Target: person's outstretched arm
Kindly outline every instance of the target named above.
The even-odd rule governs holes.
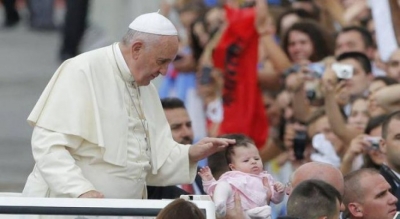
[[[400,110],[400,84],[396,84],[396,85],[387,86],[387,87],[381,89],[371,96],[371,101],[376,101],[379,105],[385,109],[390,112],[394,112],[395,111]]]

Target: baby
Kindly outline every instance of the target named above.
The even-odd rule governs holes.
[[[225,173],[216,181],[211,172],[209,167],[201,168],[199,174],[203,181],[204,191],[212,197],[216,207],[216,213],[218,217],[225,217],[227,208],[231,210],[234,206],[234,192],[238,193],[241,199],[242,208],[249,218],[270,218],[271,210],[268,205],[271,200],[274,203],[279,203],[283,200],[285,187],[282,183],[274,181],[271,175],[263,170],[263,164],[260,157],[259,152],[252,140],[243,135],[235,135],[236,143],[227,147],[225,155],[230,171]]]

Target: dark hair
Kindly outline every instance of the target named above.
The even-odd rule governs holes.
[[[364,44],[366,48],[373,47],[375,46],[374,41],[372,36],[371,33],[368,32],[368,30],[362,27],[358,26],[349,26],[344,28],[338,33],[336,38],[342,33],[351,32],[349,31],[354,31],[358,32],[361,36]]]
[[[206,10],[206,6],[204,5],[203,1],[193,1],[188,3],[187,3],[182,6],[184,7],[178,8],[177,7],[178,14],[184,13],[187,12],[195,12],[199,14],[199,15],[204,14]]]
[[[387,138],[388,131],[388,127],[391,121],[394,120],[400,120],[400,111],[396,111],[392,113],[387,116],[385,121],[383,122],[382,129],[382,138],[385,139]]]
[[[210,169],[215,179],[218,180],[218,179],[221,175],[229,170],[228,164],[226,162],[225,151],[220,151],[211,155],[207,158],[207,162]]]
[[[323,216],[328,216],[328,218],[332,218],[336,214],[338,210],[338,206],[337,201],[339,201],[339,206],[342,201],[342,197],[338,190],[331,185],[321,180],[310,179],[302,182],[296,186],[291,194],[290,194],[287,205],[287,215],[301,218],[312,219],[317,219]]]
[[[353,59],[357,61],[362,67],[366,74],[371,74],[372,68],[371,63],[367,56],[365,54],[358,52],[346,52],[341,54],[336,58],[338,62],[339,61],[347,59]]]
[[[393,85],[398,83],[398,81],[397,80],[390,77],[384,76],[379,76],[377,77],[376,77],[372,80],[375,81],[381,81],[386,85],[388,86]]]
[[[321,60],[328,56],[333,55],[333,42],[330,36],[317,22],[307,19],[296,23],[291,26],[284,35],[282,42],[282,47],[285,52],[290,59],[289,51],[288,53],[289,39],[290,33],[293,31],[297,31],[301,32],[305,34],[309,37],[311,42],[313,46],[313,52],[308,59],[312,62],[316,62]]]
[[[156,219],[176,219],[181,218],[200,219],[204,219],[206,218],[204,214],[194,203],[178,198],[169,204],[162,210],[160,212],[157,216]]]
[[[161,99],[161,102],[163,109],[172,109],[181,108],[185,108],[184,103],[183,101],[178,98],[172,97],[167,97],[169,98],[165,98]]]
[[[366,134],[370,134],[372,130],[382,125],[384,122],[387,116],[388,115],[378,115],[380,116],[376,116],[369,119],[365,129],[364,132]]]
[[[232,162],[232,155],[235,155],[234,148],[241,147],[249,147],[249,145],[254,145],[254,141],[248,137],[242,134],[229,134],[220,136],[222,138],[234,139],[236,142],[233,144],[231,144],[226,148],[225,153],[225,157],[228,165],[229,164]]]
[[[195,25],[199,23],[203,26],[204,30],[208,35],[206,24],[204,18],[204,16],[199,16],[190,26],[190,36],[189,34],[190,40],[190,45],[192,50],[193,56],[196,62],[199,60],[202,54],[204,49],[202,45],[201,44],[199,37],[196,34],[194,30]]]
[[[279,15],[276,22],[276,29],[277,35],[278,33],[281,38],[283,33],[281,33],[282,30],[281,23],[284,18],[285,17],[292,14],[297,16],[302,19],[307,19],[318,20],[312,14],[303,9],[295,9],[291,8],[289,9],[288,9]]]
[[[369,119],[364,132],[366,134],[370,134],[372,130],[382,125],[385,120],[387,116],[388,115],[381,115],[379,116],[373,117]],[[367,153],[363,155],[364,162],[362,166],[362,168],[367,168],[380,169],[381,165],[377,164],[373,161],[368,153]]]

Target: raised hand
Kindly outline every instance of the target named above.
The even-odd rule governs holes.
[[[280,182],[275,182],[274,184],[274,188],[275,192],[279,193],[283,193],[285,190],[285,185]]]
[[[206,137],[201,140],[197,143],[193,145],[190,146],[189,151],[189,158],[191,162],[197,162],[215,153],[224,149],[230,144],[234,144],[235,140],[231,139],[219,138],[210,138]]]
[[[211,171],[209,167],[208,166],[204,166],[206,167],[201,168],[199,172],[198,173],[204,182],[205,181],[209,181],[213,179],[213,176]]]

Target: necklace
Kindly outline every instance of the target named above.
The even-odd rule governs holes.
[[[149,148],[150,146],[150,141],[149,137],[148,124],[145,118],[144,113],[141,106],[140,99],[140,91],[139,87],[135,84],[135,81],[132,81],[131,84],[134,87],[138,94],[138,97],[136,98],[139,104],[140,113],[137,107],[133,97],[130,92],[128,87],[127,82],[124,81],[124,83],[126,90],[127,91],[131,101],[132,101],[134,108],[139,117],[141,124],[145,132],[145,139],[148,146]],[[119,63],[116,63],[119,73],[122,79],[124,79],[122,72],[118,64]],[[114,44],[113,47],[113,54],[116,61],[117,59],[117,57],[115,53],[114,46],[116,46],[116,44]]]

